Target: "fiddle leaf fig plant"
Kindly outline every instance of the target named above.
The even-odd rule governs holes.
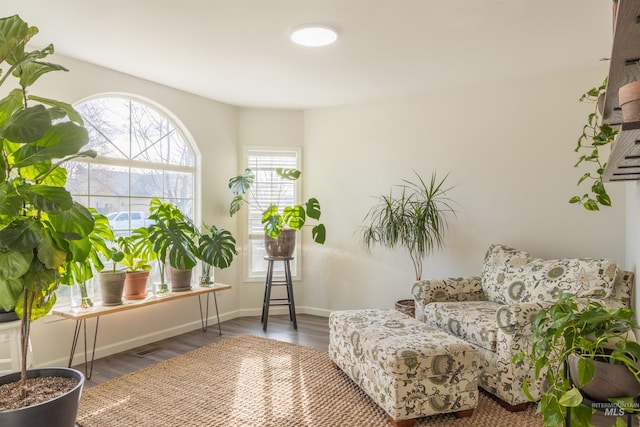
[[[2,92],[7,94],[0,101],[0,239],[0,306],[5,310],[15,310],[21,320],[21,340],[22,350],[21,379],[22,397],[27,396],[26,368],[31,322],[46,315],[56,302],[56,291],[61,282],[61,275],[71,262],[83,263],[89,255],[95,220],[89,209],[74,201],[64,186],[67,179],[67,170],[62,166],[65,161],[83,156],[96,157],[95,150],[81,151],[88,142],[88,133],[79,114],[67,103],[33,95],[30,88],[40,78],[53,71],[68,71],[63,67],[43,60],[54,52],[53,44],[30,52],[24,49],[38,31],[37,27],[30,26],[16,15],[0,19],[0,86],[15,81],[16,88]]]
[[[280,206],[280,199],[283,189],[283,184],[289,181],[295,181],[299,179],[302,172],[296,169],[276,168],[275,173],[280,185],[274,197],[267,206],[262,205],[256,195],[261,189],[255,179],[255,175],[251,169],[247,167],[241,175],[229,179],[229,187],[234,196],[230,206],[230,216],[235,215],[245,204],[250,206],[262,213],[261,222],[267,235],[276,240],[286,225],[287,226],[298,231],[307,223],[307,218],[319,221],[321,214],[320,202],[315,198],[310,198],[303,204],[297,204],[289,206]],[[324,224],[319,223],[312,227],[312,239],[319,244],[324,244],[326,240],[326,228]]]
[[[594,111],[589,114],[574,151],[581,154],[574,167],[584,166],[588,170],[577,180],[578,187],[584,183],[590,185],[589,192],[571,197],[569,203],[581,205],[588,211],[597,211],[602,206],[611,206],[611,200],[606,190],[603,180],[603,176],[606,166],[601,150],[613,142],[618,132],[609,125],[602,122],[602,117],[598,111],[598,101],[605,95],[607,84],[606,78],[600,86],[592,88],[581,96],[580,101],[595,103]]]

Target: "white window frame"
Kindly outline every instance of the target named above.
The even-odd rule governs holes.
[[[242,214],[242,227],[244,239],[244,243],[243,247],[247,248],[243,253],[243,272],[245,282],[255,282],[264,281],[266,276],[266,268],[267,262],[263,260],[264,252],[254,253],[253,241],[257,242],[264,241],[264,234],[250,234],[249,209],[245,206],[238,212]],[[261,153],[273,153],[273,156],[285,153],[290,154],[295,157],[295,168],[300,170],[302,162],[302,150],[300,147],[282,146],[244,146],[242,157],[242,171],[246,168],[250,168],[254,171],[255,165],[250,164],[249,159],[250,155],[255,155]],[[302,254],[301,247],[301,232],[296,232],[296,247],[293,255],[294,259],[290,263],[292,276],[292,280],[300,280],[302,276],[301,262],[300,262]],[[295,203],[300,203],[302,191],[301,179],[295,182]],[[274,263],[274,276],[284,276],[282,263]],[[253,267],[256,261],[265,267],[262,269]]]
[[[78,159],[73,161],[88,163],[109,165],[130,168],[153,168],[173,172],[188,172],[193,174],[192,187],[192,198],[193,220],[198,224],[201,217],[200,187],[201,173],[201,155],[192,136],[181,121],[165,107],[140,96],[126,93],[102,93],[79,100],[73,104],[78,105],[98,98],[120,98],[141,104],[163,115],[171,124],[180,135],[194,157],[194,166],[185,166],[151,162],[129,159],[117,159],[109,157],[100,157],[95,159],[87,158]],[[66,296],[56,307],[65,307],[73,304],[79,291],[76,284],[69,289],[69,303]],[[99,286],[95,277],[87,284],[93,288],[93,301],[99,300]],[[91,206],[91,193],[87,192],[73,195],[87,198],[88,202],[87,206]],[[131,201],[137,197],[129,195]],[[157,196],[163,200],[162,196]]]

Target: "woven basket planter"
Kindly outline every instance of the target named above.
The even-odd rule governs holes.
[[[412,317],[415,317],[415,301],[412,299],[407,299],[403,300],[400,300],[395,303],[395,308],[396,310],[408,315]]]

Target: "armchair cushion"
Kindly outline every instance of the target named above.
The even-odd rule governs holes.
[[[580,298],[605,298],[611,294],[615,277],[618,271],[618,263],[605,259],[545,259],[533,257],[528,253],[501,245],[492,245],[487,253],[482,274],[482,287],[489,300],[507,304],[526,302],[549,301],[555,301],[562,292],[569,292]]]
[[[498,303],[489,301],[463,301],[461,302],[432,302],[424,312],[424,321],[429,325],[434,326],[451,334],[491,351],[496,351],[497,326],[496,313],[502,305]]]

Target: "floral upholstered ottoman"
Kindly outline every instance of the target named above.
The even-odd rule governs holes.
[[[471,416],[478,400],[478,369],[479,357],[474,349],[465,341],[394,310],[372,310],[335,311],[330,314],[329,321],[330,333],[329,354],[332,361],[372,398],[388,415],[389,420],[393,426],[412,426],[417,418],[434,414],[455,412],[458,417]]]

